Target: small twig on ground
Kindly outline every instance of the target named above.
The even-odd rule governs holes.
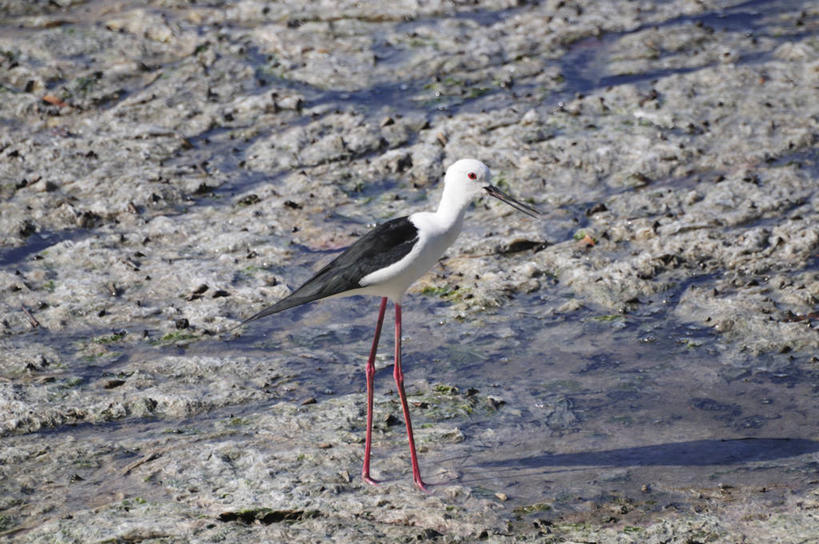
[[[29,320],[30,324],[31,324],[32,328],[36,328],[40,326],[40,324],[38,320],[34,317],[24,305],[21,305],[21,308]]]
[[[136,468],[143,464],[147,463],[161,457],[165,450],[159,450],[153,452],[130,464],[122,471],[122,475],[125,476],[127,475]]]

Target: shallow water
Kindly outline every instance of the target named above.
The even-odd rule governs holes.
[[[728,362],[721,356],[725,346],[714,330],[682,325],[667,316],[662,302],[646,311],[615,315],[586,312],[579,321],[547,313],[554,302],[549,295],[517,296],[502,308],[469,322],[436,318],[442,307],[432,297],[409,296],[404,307],[404,367],[409,395],[419,394],[440,383],[504,400],[498,411],[481,409],[446,422],[459,426],[466,440],[440,454],[432,444],[421,456],[433,484],[457,482],[508,495],[513,506],[549,502],[560,492],[553,514],[575,510],[592,497],[615,493],[644,501],[686,501],[685,488],[699,485],[754,486],[800,491],[815,483],[819,464],[819,425],[813,416],[819,375],[783,354]],[[371,339],[377,299],[356,298],[319,304],[250,326],[228,349],[264,357],[265,349],[248,351],[246,345],[261,344],[286,351],[293,345],[314,349],[326,358],[293,360],[286,368],[294,374],[293,399],[359,392],[363,406],[363,366]],[[392,392],[390,315],[388,311],[378,362],[376,392]],[[423,408],[414,407],[413,416],[416,427],[428,422]],[[343,318],[345,325],[331,324]]]

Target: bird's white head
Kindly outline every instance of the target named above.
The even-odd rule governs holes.
[[[485,193],[501,200],[523,212],[534,217],[542,213],[533,207],[518,201],[491,184],[491,174],[489,168],[482,162],[475,159],[468,158],[458,160],[447,169],[444,180],[445,186],[440,209],[452,209],[463,210],[469,202],[479,195]]]
[[[447,169],[445,176],[445,184],[448,189],[452,185],[471,199],[481,193],[485,186],[490,185],[491,179],[491,174],[489,169],[484,163],[475,159],[467,158],[458,160]]]

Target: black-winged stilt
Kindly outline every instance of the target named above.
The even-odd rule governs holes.
[[[426,490],[418,465],[409,410],[403,384],[403,373],[401,367],[401,302],[407,288],[435,264],[460,233],[466,209],[473,199],[484,192],[507,203],[530,216],[536,217],[540,211],[509,196],[490,183],[491,177],[488,167],[476,159],[461,159],[446,170],[443,194],[436,212],[420,212],[390,220],[376,227],[364,235],[299,288],[283,299],[243,321],[240,325],[303,304],[324,298],[357,295],[374,295],[382,297],[373,341],[366,367],[367,411],[365,448],[362,476],[367,483],[377,484],[370,476],[370,459],[372,426],[374,362],[388,299],[395,303],[395,353],[394,376],[406,424],[414,482],[421,490]]]

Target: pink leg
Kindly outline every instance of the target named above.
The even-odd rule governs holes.
[[[394,376],[402,406],[403,412],[405,419],[409,444],[414,483],[423,491],[427,491],[424,483],[421,478],[420,471],[418,464],[412,429],[410,414],[403,385],[403,373],[401,367],[401,306],[395,303],[395,355]]]
[[[388,299],[385,296],[381,301],[378,319],[371,350],[365,370],[366,377],[367,397],[367,405],[366,428],[365,451],[362,472],[362,478],[368,483],[375,485],[379,483],[370,477],[370,463],[371,441],[373,414],[373,383],[375,371],[375,367],[374,362]]]

